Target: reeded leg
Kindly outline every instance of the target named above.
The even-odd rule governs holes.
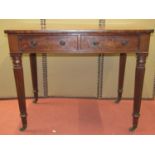
[[[38,86],[37,73],[37,69],[36,54],[35,53],[31,53],[30,56],[30,63],[31,69],[32,83],[33,87],[34,97],[33,103],[37,103],[38,99]]]
[[[14,75],[15,79],[17,92],[18,100],[19,107],[21,119],[22,121],[22,128],[20,128],[20,131],[22,131],[26,129],[27,127],[27,121],[26,106],[25,95],[24,80],[23,74],[22,63],[21,56],[23,55],[19,54],[11,54],[11,55],[13,62]]]
[[[135,83],[134,98],[133,113],[133,126],[128,130],[132,131],[136,129],[137,127],[140,114],[141,101],[142,93],[143,85],[145,70],[145,65],[147,54],[142,53],[138,53],[137,56],[136,72],[135,73]]]
[[[119,67],[119,72],[118,87],[118,95],[116,101],[115,99],[115,103],[119,103],[122,97],[123,90],[124,76],[125,68],[126,64],[126,60],[127,54],[126,53],[122,53],[120,54]]]

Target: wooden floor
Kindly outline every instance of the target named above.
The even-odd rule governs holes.
[[[128,135],[137,134],[155,134],[155,101],[142,101],[141,115],[139,123],[137,130],[133,132],[129,132],[128,129],[131,125],[132,117],[132,100],[123,100],[118,104],[114,104],[112,100],[106,100],[84,99],[66,99],[53,98],[49,99],[39,99],[38,104],[33,104],[31,99],[27,99],[28,123],[28,127],[26,131],[20,132],[18,129],[21,125],[18,108],[17,100],[0,100],[0,135],[7,134],[15,134],[37,135],[35,134],[51,135],[55,134],[61,135],[76,134],[80,135],[87,134],[93,135],[100,134],[112,135],[119,134],[130,134]]]

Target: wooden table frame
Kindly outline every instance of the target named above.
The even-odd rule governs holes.
[[[10,54],[12,58],[13,62],[13,67],[16,85],[20,114],[22,122],[22,128],[20,128],[21,132],[27,128],[27,116],[25,96],[24,80],[23,76],[22,57],[22,53],[29,53],[30,57],[30,63],[32,76],[32,80],[34,93],[34,102],[36,103],[38,99],[38,89],[37,74],[36,53],[43,53],[68,54],[89,54],[120,53],[119,71],[118,92],[117,103],[121,100],[123,89],[124,74],[125,70],[126,59],[127,53],[136,53],[137,58],[135,74],[134,104],[133,105],[133,124],[129,131],[134,131],[137,127],[140,114],[141,101],[145,68],[146,57],[148,56],[150,38],[150,34],[155,31],[151,30],[4,30],[8,35],[9,44],[10,50]]]

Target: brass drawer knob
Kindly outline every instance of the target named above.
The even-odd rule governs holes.
[[[61,39],[59,43],[61,46],[65,46],[66,42],[62,40]]]
[[[99,46],[99,42],[97,41],[93,41],[93,43],[92,43],[94,47],[95,47]]]
[[[30,46],[31,48],[35,48],[37,45],[37,41],[31,40],[30,42]]]

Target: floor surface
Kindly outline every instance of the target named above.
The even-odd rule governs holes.
[[[31,99],[27,99],[28,124],[28,128],[23,133],[18,130],[21,125],[20,117],[19,116],[18,104],[17,100],[0,100],[0,134],[3,135],[9,134],[14,135],[22,134],[27,135],[89,135],[120,135],[151,134],[155,134],[155,101],[142,101],[141,115],[138,128],[133,132],[128,131],[128,128],[131,127],[132,119],[132,110],[133,100],[123,100],[118,104],[116,104],[111,100],[82,99],[55,98],[50,98],[46,99],[39,99],[38,104],[33,104]]]

